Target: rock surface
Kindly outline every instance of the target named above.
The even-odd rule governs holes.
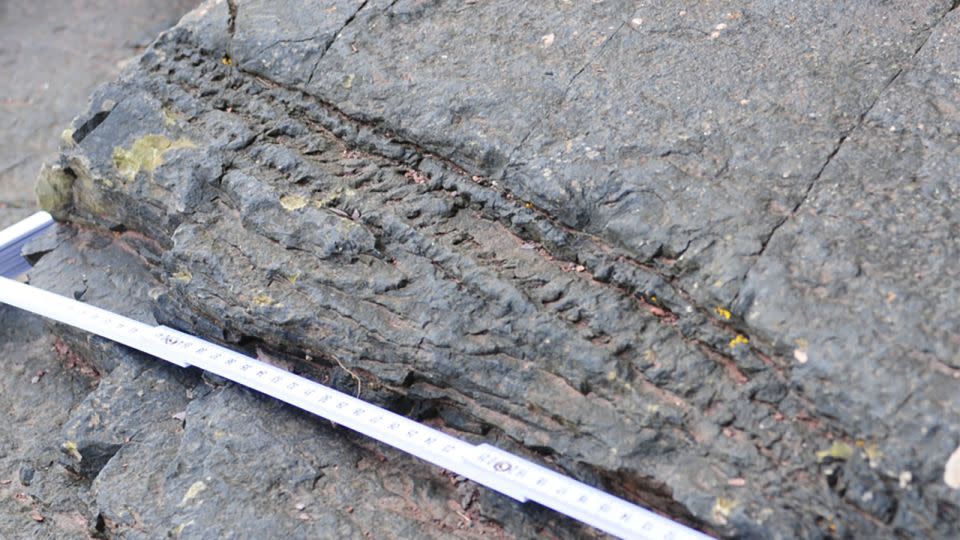
[[[60,408],[40,426],[27,422],[11,441],[29,441],[32,447],[0,449],[19,470],[19,481],[0,484],[3,502],[0,530],[4,537],[107,538],[337,537],[348,538],[405,538],[579,536],[581,528],[542,509],[526,509],[480,490],[477,486],[269,399],[192,370],[183,370],[67,327],[52,328],[61,337],[54,343],[40,321],[27,316],[14,321],[14,310],[2,308],[5,341],[31,338],[34,354],[2,381],[12,420],[37,418],[36,409],[49,410],[49,399],[59,398]],[[63,228],[57,237],[33,244],[32,250],[46,253],[30,275],[33,285],[84,300],[150,323],[149,288],[156,283],[145,263],[152,255],[140,238],[130,233],[117,235]]]
[[[36,283],[78,289],[57,263],[100,249],[120,250],[87,263],[96,268],[135,254],[116,278],[99,278],[88,302],[112,302],[118,293],[144,317],[285,361],[336,387],[473,440],[490,440],[719,536],[762,538],[893,537],[953,538],[960,534],[960,492],[945,481],[947,461],[960,443],[960,346],[955,304],[958,169],[960,11],[949,1],[911,1],[908,6],[853,2],[707,4],[606,2],[329,1],[320,6],[237,0],[207,2],[158,39],[121,78],[95,92],[89,110],[75,120],[59,162],[44,171],[38,185],[41,202],[59,218],[84,225],[41,260]],[[213,527],[210,503],[193,507],[190,501],[215,494],[238,515],[256,501],[301,501],[325,492],[305,478],[321,474],[376,509],[390,482],[401,483],[406,503],[436,510],[454,495],[436,486],[437,471],[394,455],[390,466],[347,469],[373,447],[235,389],[143,367],[137,360],[111,360],[97,390],[64,425],[64,437],[100,457],[88,470],[63,461],[90,485],[105,530],[135,537],[142,530]],[[546,527],[558,536],[589,534],[568,522],[505,502],[478,504],[475,526],[522,538]],[[349,513],[341,498],[293,534],[381,534],[375,513]],[[390,531],[398,537],[480,534],[397,504]],[[143,379],[161,401],[143,447],[125,441],[140,425],[131,381]],[[227,466],[229,452],[270,457],[271,473]],[[89,427],[106,395],[117,403],[110,422]],[[125,352],[78,346],[80,358],[112,358]],[[163,466],[129,470],[153,455]],[[152,501],[128,512],[122,500]],[[144,492],[124,494],[132,477]]]

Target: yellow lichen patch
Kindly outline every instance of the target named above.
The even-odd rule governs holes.
[[[351,74],[344,75],[342,84],[344,88],[348,90],[352,88],[355,78],[355,74]]]
[[[252,299],[252,303],[257,306],[262,307],[273,305],[275,301],[273,298],[266,294],[258,294]]]
[[[280,200],[281,206],[288,211],[295,211],[303,208],[309,203],[308,199],[300,195],[292,194],[284,195]]]
[[[714,506],[712,510],[713,517],[716,522],[720,524],[727,524],[727,519],[737,505],[737,503],[734,499],[727,497],[721,497],[723,496],[717,498]]]
[[[76,442],[67,440],[62,446],[62,449],[71,457],[78,462],[82,462],[82,456],[79,451]]]
[[[840,441],[835,441],[829,449],[815,452],[819,463],[829,458],[839,460],[847,461],[852,457],[854,452],[852,447],[847,443]]]
[[[289,281],[291,285],[296,285],[296,284],[299,279],[301,275],[302,274],[298,272],[298,273],[286,276],[287,280]]]
[[[179,505],[181,507],[185,505],[193,499],[197,497],[199,494],[207,489],[207,485],[202,481],[196,481],[190,486],[181,501]]]
[[[863,449],[864,453],[868,460],[871,468],[877,468],[884,454],[879,448],[876,442],[867,444]]]
[[[152,173],[162,164],[164,154],[172,150],[184,148],[192,148],[196,146],[192,141],[182,138],[174,141],[162,135],[151,134],[142,137],[134,142],[128,150],[121,147],[115,147],[113,154],[113,161],[116,168],[121,175],[132,181],[141,170]]]
[[[720,306],[716,306],[714,310],[720,317],[726,320],[730,320],[732,316],[730,311]]]
[[[737,346],[742,344],[745,345],[749,343],[749,339],[739,333],[734,339],[730,340],[729,345],[730,349],[736,348]]]
[[[170,276],[173,280],[180,281],[186,283],[192,282],[192,275],[189,271],[183,270],[174,273]]]

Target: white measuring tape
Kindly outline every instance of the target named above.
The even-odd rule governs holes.
[[[162,326],[152,326],[9,279],[30,267],[20,255],[22,244],[54,223],[48,214],[39,213],[0,233],[0,302],[76,327],[184,367],[195,366],[347,427],[523,502],[534,501],[618,537],[631,539],[660,540],[705,539],[709,537],[659,515],[487,444],[473,445],[409,419],[307,379],[190,335]]]

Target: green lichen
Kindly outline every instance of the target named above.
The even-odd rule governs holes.
[[[152,134],[141,137],[134,142],[129,149],[118,147],[114,148],[113,159],[114,165],[120,174],[129,180],[132,181],[141,170],[152,174],[163,162],[164,154],[172,150],[184,148],[192,148],[196,146],[193,142],[185,138],[173,140],[161,135]]]
[[[74,178],[58,166],[43,165],[39,175],[35,189],[38,205],[44,210],[56,216],[60,214],[68,208],[72,201]]]
[[[843,461],[847,461],[853,457],[854,451],[850,445],[841,441],[835,441],[829,449],[816,452],[818,462],[822,462],[828,459]]]

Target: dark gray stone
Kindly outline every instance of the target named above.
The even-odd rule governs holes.
[[[19,475],[19,480],[22,486],[30,486],[36,472],[34,468],[28,465],[25,465],[20,468]]]
[[[905,6],[823,2],[803,6],[758,1],[733,8],[668,1],[640,8],[630,2],[572,3],[335,2],[300,14],[261,2],[209,2],[157,41],[124,78],[99,90],[74,126],[92,125],[40,180],[57,217],[92,226],[91,241],[112,229],[136,256],[124,285],[148,304],[156,321],[272,357],[331,385],[475,441],[490,440],[717,535],[735,537],[956,537],[959,494],[944,483],[944,464],[959,442],[954,283],[957,92],[957,10],[947,1],[917,1]],[[243,401],[251,396],[212,381],[187,406],[183,436],[158,435],[152,448],[168,468],[147,470],[147,484],[171,488],[137,515],[123,511],[121,479],[122,464],[144,459],[135,445],[123,445],[98,473],[93,490],[111,528],[135,537],[140,519],[152,530],[189,532],[189,522],[215,528],[209,504],[191,505],[202,494],[237,515],[256,501],[281,516],[285,503],[318,490],[302,480],[347,462],[367,444],[276,420],[286,413]],[[317,519],[339,535],[360,536],[381,518],[347,512],[345,497]],[[480,512],[520,537],[544,525],[543,517],[509,504]],[[390,482],[377,475],[356,477],[354,500],[374,501]],[[398,537],[447,534],[415,515],[393,529]],[[226,450],[266,457],[264,471],[222,466]],[[430,505],[488,499],[431,487]],[[234,412],[262,421],[277,446],[268,448]],[[403,462],[400,479],[412,486],[431,475]],[[301,444],[339,458],[290,460]],[[280,527],[288,534],[320,534],[309,520]],[[124,430],[110,428],[95,440],[122,441]],[[214,426],[242,435],[228,445]],[[558,521],[558,535],[583,533]],[[266,497],[246,490],[271,485]]]
[[[120,538],[245,536],[435,538],[497,536],[532,538],[542,532],[561,538],[579,537],[583,528],[542,509],[527,508],[508,500],[487,503],[474,483],[454,479],[439,469],[223,380],[215,380],[57,325],[51,325],[59,336],[52,354],[39,347],[40,357],[80,376],[80,389],[73,402],[48,400],[58,391],[35,392],[19,406],[33,406],[30,416],[59,409],[59,428],[40,434],[28,430],[30,445],[41,445],[33,463],[19,466],[19,480],[32,491],[11,493],[11,499],[24,507],[18,512],[0,511],[0,531],[19,531],[31,521],[40,537],[81,537],[87,533]],[[65,293],[76,287],[62,270],[67,259],[75,274],[98,277],[84,281],[82,299],[92,299],[101,307],[133,315],[150,298],[145,289],[147,259],[134,256],[136,237],[62,227],[31,275],[32,283]],[[43,335],[41,321],[22,316],[24,323],[33,321],[33,335]],[[5,444],[0,447],[0,464],[6,468]],[[25,448],[9,454],[11,459],[22,459]],[[43,380],[60,374],[49,369]],[[26,335],[9,337],[20,344]],[[261,351],[285,362],[278,353]],[[4,326],[5,331],[17,331],[17,325]]]

